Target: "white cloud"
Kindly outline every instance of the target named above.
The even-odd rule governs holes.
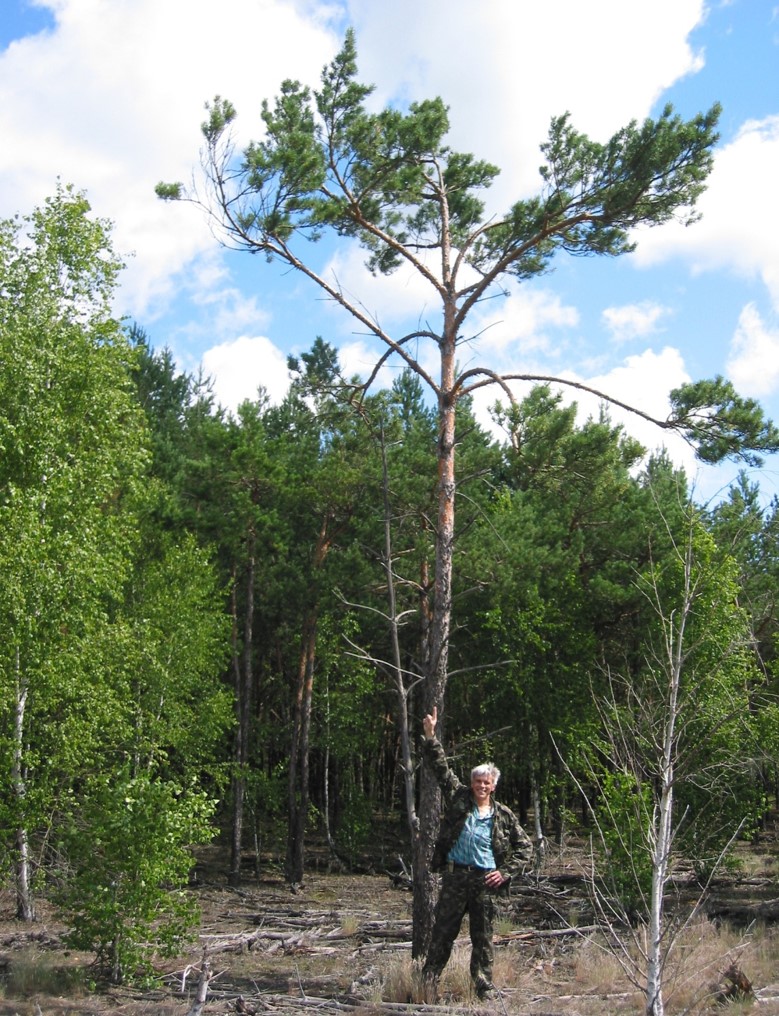
[[[667,345],[658,353],[651,349],[628,357],[619,365],[603,374],[582,379],[584,384],[658,421],[667,420],[670,410],[669,394],[672,390],[691,380],[680,351]],[[640,442],[650,454],[664,448],[677,468],[683,468],[691,482],[696,482],[699,466],[692,448],[678,433],[660,428],[656,423],[610,402],[606,407],[611,421],[622,425],[626,433]],[[565,398],[577,402],[579,424],[589,417],[597,418],[600,411],[601,399],[571,388]]]
[[[760,121],[750,121],[742,126],[735,139],[717,152],[708,188],[698,203],[703,219],[687,230],[675,222],[650,231],[640,230],[638,250],[633,256],[640,266],[654,265],[672,258],[685,258],[696,272],[724,269],[743,277],[760,279],[768,289],[775,308],[779,311],[779,203],[771,199],[779,173],[779,114]]]
[[[219,93],[230,98],[244,115],[237,120],[242,142],[260,129],[260,98],[274,94],[284,76],[313,77],[339,44],[337,36],[327,27],[332,8],[324,4],[295,4],[279,0],[222,0],[217,9],[210,0],[132,0],[40,0],[56,16],[56,27],[50,32],[22,39],[0,54],[0,216],[28,210],[54,191],[57,176],[86,190],[96,212],[114,220],[117,252],[136,255],[124,280],[125,302],[132,302],[134,314],[143,315],[154,300],[170,295],[171,279],[214,242],[202,216],[192,209],[163,205],[154,195],[154,185],[161,179],[189,181],[197,159],[204,102]]]
[[[621,364],[602,374],[582,379],[585,384],[658,420],[664,420],[668,415],[670,406],[668,396],[671,390],[691,380],[687,372],[681,352],[674,347],[666,346],[658,353],[651,349],[626,357]],[[655,448],[667,442],[667,432],[660,429],[655,424],[621,408],[615,406],[608,409],[612,419],[625,425],[629,432],[649,448]],[[581,417],[597,416],[599,399],[584,393],[574,392],[572,398],[578,403]]]
[[[264,0],[223,0],[216,9],[210,0],[39,0],[57,20],[53,30],[19,40],[0,55],[0,215],[26,211],[53,191],[57,176],[87,191],[97,213],[115,219],[117,251],[134,257],[123,282],[123,301],[140,317],[172,295],[172,279],[214,243],[204,221],[193,209],[164,206],[152,193],[158,179],[188,181],[196,164],[204,102],[220,92],[236,103],[239,145],[260,130],[260,99],[274,95],[285,76],[315,83],[320,69],[338,47],[344,18],[357,26],[362,77],[378,82],[380,100],[401,89],[410,98],[440,93],[453,108],[452,144],[488,156],[504,167],[509,195],[537,183],[538,148],[551,114],[571,108],[579,126],[600,135],[645,112],[663,88],[700,65],[686,38],[702,17],[704,0],[656,0],[652,7],[615,0],[559,0],[554,4],[529,5],[503,0],[480,6],[460,0],[399,0],[395,3]]]
[[[260,305],[257,296],[247,296],[234,286],[227,283],[211,289],[206,289],[201,295],[193,297],[193,303],[209,309],[208,326],[210,332],[222,337],[232,336],[238,333],[265,327],[269,320],[269,313]]]
[[[668,417],[670,409],[669,395],[672,390],[691,381],[679,349],[667,346],[657,353],[649,348],[640,354],[627,357],[622,364],[603,374],[584,379],[584,383],[661,421]],[[622,424],[626,433],[638,440],[652,454],[664,449],[676,467],[684,469],[694,498],[698,503],[717,502],[736,479],[744,464],[726,462],[716,466],[705,465],[698,460],[691,445],[678,433],[660,428],[650,421],[611,404],[607,409],[612,422]],[[589,416],[597,417],[600,405],[597,399],[573,390],[565,397],[578,403],[579,409],[578,419],[580,424]]]
[[[565,304],[553,290],[542,286],[509,284],[507,297],[488,301],[474,311],[468,321],[469,333],[477,337],[478,358],[482,362],[487,358],[491,365],[501,370],[506,362],[516,369],[518,355],[526,362],[529,356],[550,355],[553,359],[560,353],[560,343],[550,337],[550,330],[572,328],[579,323],[579,315],[576,308]],[[466,355],[463,350],[460,355],[464,359]]]
[[[359,0],[224,0],[216,6],[209,0],[36,0],[56,16],[53,30],[16,42],[0,55],[0,216],[27,211],[53,192],[57,176],[86,190],[96,213],[115,220],[115,249],[131,258],[120,289],[120,312],[157,326],[161,342],[175,342],[175,356],[190,369],[206,346],[205,362],[210,373],[225,372],[219,395],[229,405],[252,395],[266,372],[283,392],[288,382],[280,348],[295,348],[315,335],[324,303],[304,278],[296,282],[263,264],[262,289],[253,281],[250,297],[240,293],[240,270],[217,246],[202,216],[191,206],[162,204],[152,193],[158,179],[189,181],[197,160],[204,101],[221,92],[238,108],[238,145],[260,131],[260,100],[274,95],[285,76],[316,84],[321,67],[337,50],[345,23],[356,26],[361,80],[377,82],[376,102],[413,100],[440,94],[451,107],[451,145],[503,167],[493,195],[496,209],[538,188],[539,144],[546,136],[550,116],[570,110],[575,127],[602,140],[630,120],[647,116],[666,88],[701,69],[704,53],[694,50],[691,33],[705,22],[708,0],[558,0],[544,5],[498,0],[476,5],[465,0],[396,0],[392,5]],[[636,263],[652,265],[682,257],[698,271],[723,269],[765,284],[779,307],[779,204],[770,200],[779,170],[778,116],[746,124],[733,140],[718,151],[710,186],[701,204],[705,219],[693,229],[656,228],[641,238]],[[534,282],[481,305],[470,319],[459,357],[464,368],[472,354],[502,370],[507,364],[554,374],[564,360],[583,376],[601,369],[581,366],[588,353],[598,365],[606,352],[571,331],[578,326],[578,308]],[[391,330],[438,326],[441,303],[431,287],[408,269],[378,280],[366,275],[361,252],[342,243],[327,269]],[[337,337],[343,363],[364,364],[371,351],[360,326],[344,314],[325,318],[324,338]],[[731,353],[732,371],[747,376],[747,353],[760,344],[773,355],[775,335],[769,325],[743,316]],[[607,324],[645,338],[661,322],[647,303],[644,315],[614,305]],[[654,363],[660,386],[663,356],[636,369],[641,393]],[[421,344],[417,352],[429,364],[438,350]]]
[[[642,338],[657,331],[660,321],[670,313],[669,309],[652,301],[644,301],[637,304],[630,304],[606,308],[602,313],[603,320],[614,341],[620,343],[636,338]]]
[[[580,426],[589,418],[598,418],[601,406],[605,406],[612,423],[622,425],[626,433],[640,442],[650,455],[664,449],[676,467],[684,469],[694,498],[699,503],[717,503],[744,469],[743,463],[726,462],[713,466],[703,464],[696,459],[694,450],[678,433],[660,428],[654,423],[636,414],[569,385],[560,385],[559,390],[566,405],[575,402],[578,408],[577,421]],[[691,381],[682,354],[678,349],[667,346],[658,353],[651,349],[627,357],[618,365],[604,373],[589,375],[566,371],[560,375],[568,381],[577,382],[628,405],[657,420],[666,420],[670,411],[669,391]],[[498,399],[497,389],[485,389],[475,393],[474,406],[477,419],[490,432],[505,440],[505,434],[498,432],[489,414],[489,409]],[[763,502],[767,504],[776,486],[776,471],[765,468],[746,470],[752,480],[760,483]],[[530,384],[514,385],[515,397],[520,399],[529,392]]]
[[[370,341],[356,340],[342,343],[338,348],[339,362],[343,375],[349,380],[357,375],[364,383],[371,376],[379,360],[383,350],[378,343],[371,343]],[[390,388],[397,373],[403,366],[400,360],[396,360],[391,363],[385,363],[379,371],[373,383],[372,390],[377,390]]]
[[[485,363],[495,370],[515,369],[520,356],[524,364],[542,357],[557,360],[564,348],[559,338],[560,330],[574,328],[580,320],[576,307],[565,304],[553,290],[538,285],[507,283],[506,295],[496,292],[493,299],[484,301],[469,315],[466,330],[460,338],[457,360],[461,369]],[[415,270],[403,265],[390,276],[372,276],[364,266],[365,253],[354,244],[339,249],[322,273],[329,279],[336,280],[345,296],[356,303],[363,312],[396,339],[399,323],[404,332],[440,328],[440,298],[429,283]],[[366,338],[343,339],[339,344],[341,364],[347,371],[365,377],[386,347],[372,344],[365,328]],[[439,373],[438,348],[427,335],[407,347],[437,381]],[[344,334],[359,335],[362,326],[335,304],[330,304],[334,316],[338,316]],[[404,365],[396,356],[391,362],[389,377]]]
[[[749,304],[742,311],[731,345],[727,366],[728,375],[741,394],[758,398],[775,393],[779,390],[779,328],[771,328],[766,325],[754,304]]]
[[[695,470],[694,454],[688,444],[678,435],[660,428],[647,417],[661,421],[668,417],[670,409],[669,392],[690,380],[680,350],[667,346],[657,353],[651,349],[627,357],[618,365],[603,374],[586,376],[570,371],[560,371],[559,378],[574,384],[560,384],[559,389],[565,403],[577,403],[579,424],[590,418],[598,418],[601,406],[605,405],[612,423],[623,425],[627,433],[639,441],[651,452],[665,447],[674,462],[692,475]],[[492,428],[487,408],[498,399],[497,389],[481,390],[475,397],[476,416],[485,427]],[[639,411],[643,416],[575,387],[580,384]],[[512,385],[516,398],[521,398],[529,391],[530,383]]]
[[[214,379],[214,394],[218,403],[233,413],[242,401],[256,399],[260,385],[264,388],[273,403],[279,403],[284,397],[289,387],[289,379],[285,355],[265,336],[242,336],[234,341],[213,346],[204,353],[202,362],[205,373]]]
[[[356,242],[341,244],[322,271],[322,278],[342,291],[345,298],[352,303],[371,321],[383,328],[391,328],[401,321],[412,320],[411,327],[422,329],[431,324],[435,328],[439,327],[440,309],[440,298],[432,286],[418,271],[405,263],[389,275],[372,275],[365,265],[367,255]],[[360,325],[354,318],[343,318],[351,331],[360,330]],[[337,304],[331,302],[330,306],[339,317],[343,312]]]

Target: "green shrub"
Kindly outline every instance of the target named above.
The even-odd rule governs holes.
[[[103,780],[76,809],[61,846],[69,868],[56,897],[61,916],[69,928],[66,941],[75,948],[95,952],[100,973],[115,983],[149,975],[154,954],[172,955],[189,936],[199,917],[197,903],[185,888],[193,861],[188,846],[210,840],[213,834],[208,823],[214,808],[201,792],[179,788],[144,774]]]

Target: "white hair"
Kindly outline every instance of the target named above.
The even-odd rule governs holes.
[[[493,787],[496,787],[500,777],[500,771],[493,763],[483,763],[473,768],[471,772],[471,782],[475,777],[491,776],[493,783]]]

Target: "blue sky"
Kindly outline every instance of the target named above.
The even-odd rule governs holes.
[[[722,102],[721,136],[700,223],[686,230],[673,224],[640,234],[637,253],[614,261],[560,257],[550,275],[512,288],[504,301],[492,301],[471,324],[482,335],[466,353],[492,369],[554,374],[582,381],[662,418],[670,389],[685,381],[723,373],[779,422],[779,148],[779,3],[769,0],[490,0],[480,5],[462,0],[396,0],[392,5],[366,0],[69,0],[3,0],[0,21],[0,216],[29,211],[55,190],[58,178],[86,191],[96,213],[114,220],[116,249],[128,259],[116,310],[143,325],[156,347],[169,346],[183,370],[204,365],[223,404],[232,408],[263,385],[275,399],[286,390],[286,353],[307,350],[318,334],[338,347],[347,370],[366,372],[377,351],[349,320],[304,282],[245,254],[225,253],[193,207],[162,205],[152,194],[157,180],[189,180],[197,169],[203,103],[218,92],[237,105],[239,144],[258,136],[260,103],[288,76],[316,84],[322,66],[338,49],[346,25],[355,27],[362,78],[376,84],[376,101],[397,103],[440,94],[451,108],[451,144],[502,166],[489,200],[497,211],[537,190],[539,153],[551,116],[569,110],[575,127],[602,141],[630,120],[657,114],[669,100],[684,117]],[[432,311],[430,293],[403,272],[384,281],[366,276],[358,250],[323,243],[313,253],[320,271],[333,274],[399,335]],[[735,478],[739,466],[699,469],[684,443],[666,438],[669,453],[688,470],[700,500],[708,500]],[[750,474],[767,497],[779,490],[778,456]],[[656,429],[615,412],[614,416],[652,449],[665,440]],[[578,398],[582,414],[597,412],[597,404]],[[487,422],[487,399],[477,408]]]

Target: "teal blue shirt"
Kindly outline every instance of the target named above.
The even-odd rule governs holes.
[[[470,865],[492,870],[496,868],[492,847],[493,807],[485,817],[479,817],[478,809],[474,806],[468,815],[459,837],[450,850],[447,859],[457,864]]]

